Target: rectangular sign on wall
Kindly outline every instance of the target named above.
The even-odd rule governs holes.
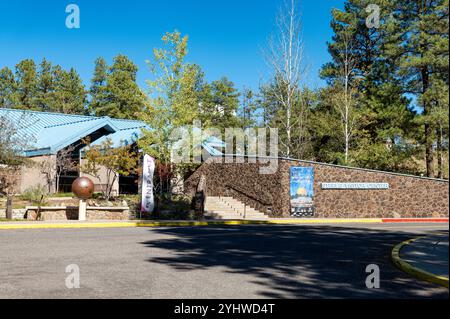
[[[312,217],[314,214],[314,167],[290,167],[290,192],[291,216],[298,217]]]
[[[349,189],[389,189],[389,183],[340,183],[337,182],[333,183],[321,183],[321,188],[324,189],[338,189],[342,190]]]

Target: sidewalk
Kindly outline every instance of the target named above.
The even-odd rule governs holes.
[[[449,268],[449,239],[448,234],[437,234],[410,240],[397,245],[392,252],[393,262],[402,270],[412,275],[417,278],[442,285],[448,288]]]

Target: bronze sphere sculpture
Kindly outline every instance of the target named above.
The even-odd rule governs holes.
[[[72,191],[75,195],[76,197],[84,200],[87,199],[91,198],[94,191],[94,184],[91,179],[90,179],[86,177],[78,177],[72,184]]]

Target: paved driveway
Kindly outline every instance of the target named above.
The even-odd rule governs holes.
[[[163,228],[71,229],[13,230],[0,230],[0,298],[348,298],[448,298],[448,290],[431,284],[420,282],[401,272],[392,265],[389,259],[392,246],[419,233],[433,233],[445,229],[448,236],[448,224],[431,225],[417,224],[402,225],[388,224],[372,225],[307,225],[274,225]],[[365,270],[368,263],[380,266],[381,278],[381,289],[367,289],[365,283],[367,274]],[[80,267],[80,289],[66,289],[65,282],[67,276],[66,267],[74,263]]]

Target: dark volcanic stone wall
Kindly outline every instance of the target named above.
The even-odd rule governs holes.
[[[206,178],[207,196],[232,196],[275,217],[290,217],[289,170],[290,166],[301,166],[314,167],[314,189],[315,217],[345,218],[392,217],[448,217],[449,209],[449,185],[448,181],[395,174],[384,172],[359,169],[316,163],[300,161],[289,161],[281,160],[277,172],[270,175],[259,174],[259,165],[252,163],[205,163],[186,181],[185,188],[187,193],[192,195],[202,173]],[[391,188],[385,190],[321,190],[321,182],[366,182],[389,183]]]
[[[286,188],[283,184],[287,177],[283,175],[288,171],[279,168],[277,172],[269,175],[259,174],[259,165],[255,163],[205,163],[194,174],[185,181],[185,191],[192,197],[202,174],[206,177],[206,196],[231,196],[240,200],[255,208],[268,213],[271,211],[274,216],[280,216],[285,208],[285,204],[282,199],[289,197],[289,187]],[[279,195],[284,193],[284,197]]]

